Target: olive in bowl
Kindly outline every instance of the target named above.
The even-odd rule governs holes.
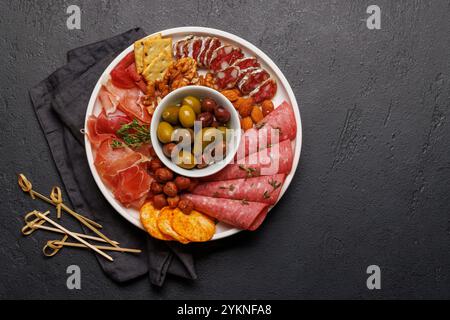
[[[204,86],[187,86],[175,90],[162,99],[154,112],[150,128],[152,145],[159,159],[169,168],[176,173],[188,177],[203,177],[216,173],[232,161],[239,145],[241,133],[239,116],[236,110],[229,100],[218,91]],[[215,148],[220,149],[220,152],[215,152]],[[177,115],[173,114],[175,111],[179,111]],[[212,154],[213,158],[206,156]]]

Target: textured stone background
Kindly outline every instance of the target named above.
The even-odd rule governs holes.
[[[0,129],[0,207],[0,298],[164,298],[450,298],[450,150],[449,146],[450,50],[450,1],[199,1],[48,1],[2,0],[0,10]],[[304,133],[303,150],[296,176],[289,190],[258,232],[241,234],[220,242],[218,249],[199,248],[197,263],[199,279],[193,282],[170,278],[162,289],[152,288],[145,278],[122,286],[113,283],[101,272],[93,255],[86,251],[68,251],[50,260],[43,258],[40,249],[48,236],[42,234],[27,238],[20,237],[21,214],[35,207],[46,208],[23,195],[16,185],[16,174],[24,171],[34,182],[36,189],[46,191],[60,181],[46,143],[30,103],[27,90],[64,63],[67,50],[140,26],[149,32],[184,25],[195,25],[213,27],[234,33],[257,45],[275,61],[288,78],[300,104]],[[382,30],[368,31],[365,23],[367,5],[375,3],[382,8]],[[82,291],[66,290],[66,266],[77,263],[82,269]],[[366,290],[366,267],[373,263],[382,268],[382,291]],[[69,31],[66,27],[66,9],[69,4],[78,4],[82,9],[82,30]]]

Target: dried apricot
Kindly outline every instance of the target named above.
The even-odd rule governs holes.
[[[259,107],[255,105],[255,106],[252,107],[251,116],[252,119],[254,123],[257,123],[261,121],[264,117],[263,113]]]
[[[270,112],[274,110],[274,106],[272,101],[270,100],[264,100],[262,103],[261,108],[262,106],[262,112],[264,116],[268,115]]]
[[[242,118],[240,122],[241,122],[241,126],[242,130],[246,131],[252,128],[253,126],[253,122],[251,117],[249,116]]]

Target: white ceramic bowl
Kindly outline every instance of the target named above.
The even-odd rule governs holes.
[[[174,172],[183,176],[199,178],[211,175],[219,171],[232,161],[236,153],[239,146],[241,131],[239,115],[233,105],[226,97],[216,90],[202,86],[186,86],[175,90],[162,99],[158,105],[153,115],[150,127],[151,141],[153,147],[159,159],[170,169]],[[201,169],[197,168],[189,169],[182,168],[175,164],[169,157],[165,156],[162,149],[163,145],[158,139],[157,134],[158,124],[162,121],[161,116],[166,107],[180,102],[185,96],[192,96],[200,98],[211,98],[215,100],[218,105],[223,107],[230,112],[229,128],[233,130],[226,131],[231,135],[228,146],[227,153],[224,159]]]

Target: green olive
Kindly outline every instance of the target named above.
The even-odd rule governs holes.
[[[168,122],[173,125],[176,125],[178,122],[179,107],[175,105],[171,105],[173,106],[169,106],[162,112],[162,116],[163,120]]]
[[[174,129],[170,123],[163,121],[159,123],[157,131],[158,139],[163,143],[167,143],[171,142],[172,132],[173,134]]]
[[[192,153],[184,150],[182,150],[178,155],[177,159],[176,160],[176,164],[181,167],[187,169],[191,169],[196,166],[195,165],[194,157]]]
[[[201,103],[199,99],[193,96],[187,96],[183,99],[182,104],[183,105],[187,105],[191,107],[196,114],[202,113],[201,112]]]
[[[206,127],[196,134],[195,138],[194,149],[194,154],[198,154],[202,153],[205,148],[211,143],[214,141],[217,136],[222,134],[222,131],[213,127]],[[223,140],[221,141],[224,141],[224,137]]]
[[[194,122],[196,117],[195,113],[191,107],[187,105],[184,105],[180,108],[179,113],[179,120],[182,126],[186,128],[189,128],[194,126]]]
[[[175,141],[183,145],[190,145],[193,143],[194,135],[193,130],[189,128],[178,128],[173,131],[173,132],[172,136],[174,141]]]

